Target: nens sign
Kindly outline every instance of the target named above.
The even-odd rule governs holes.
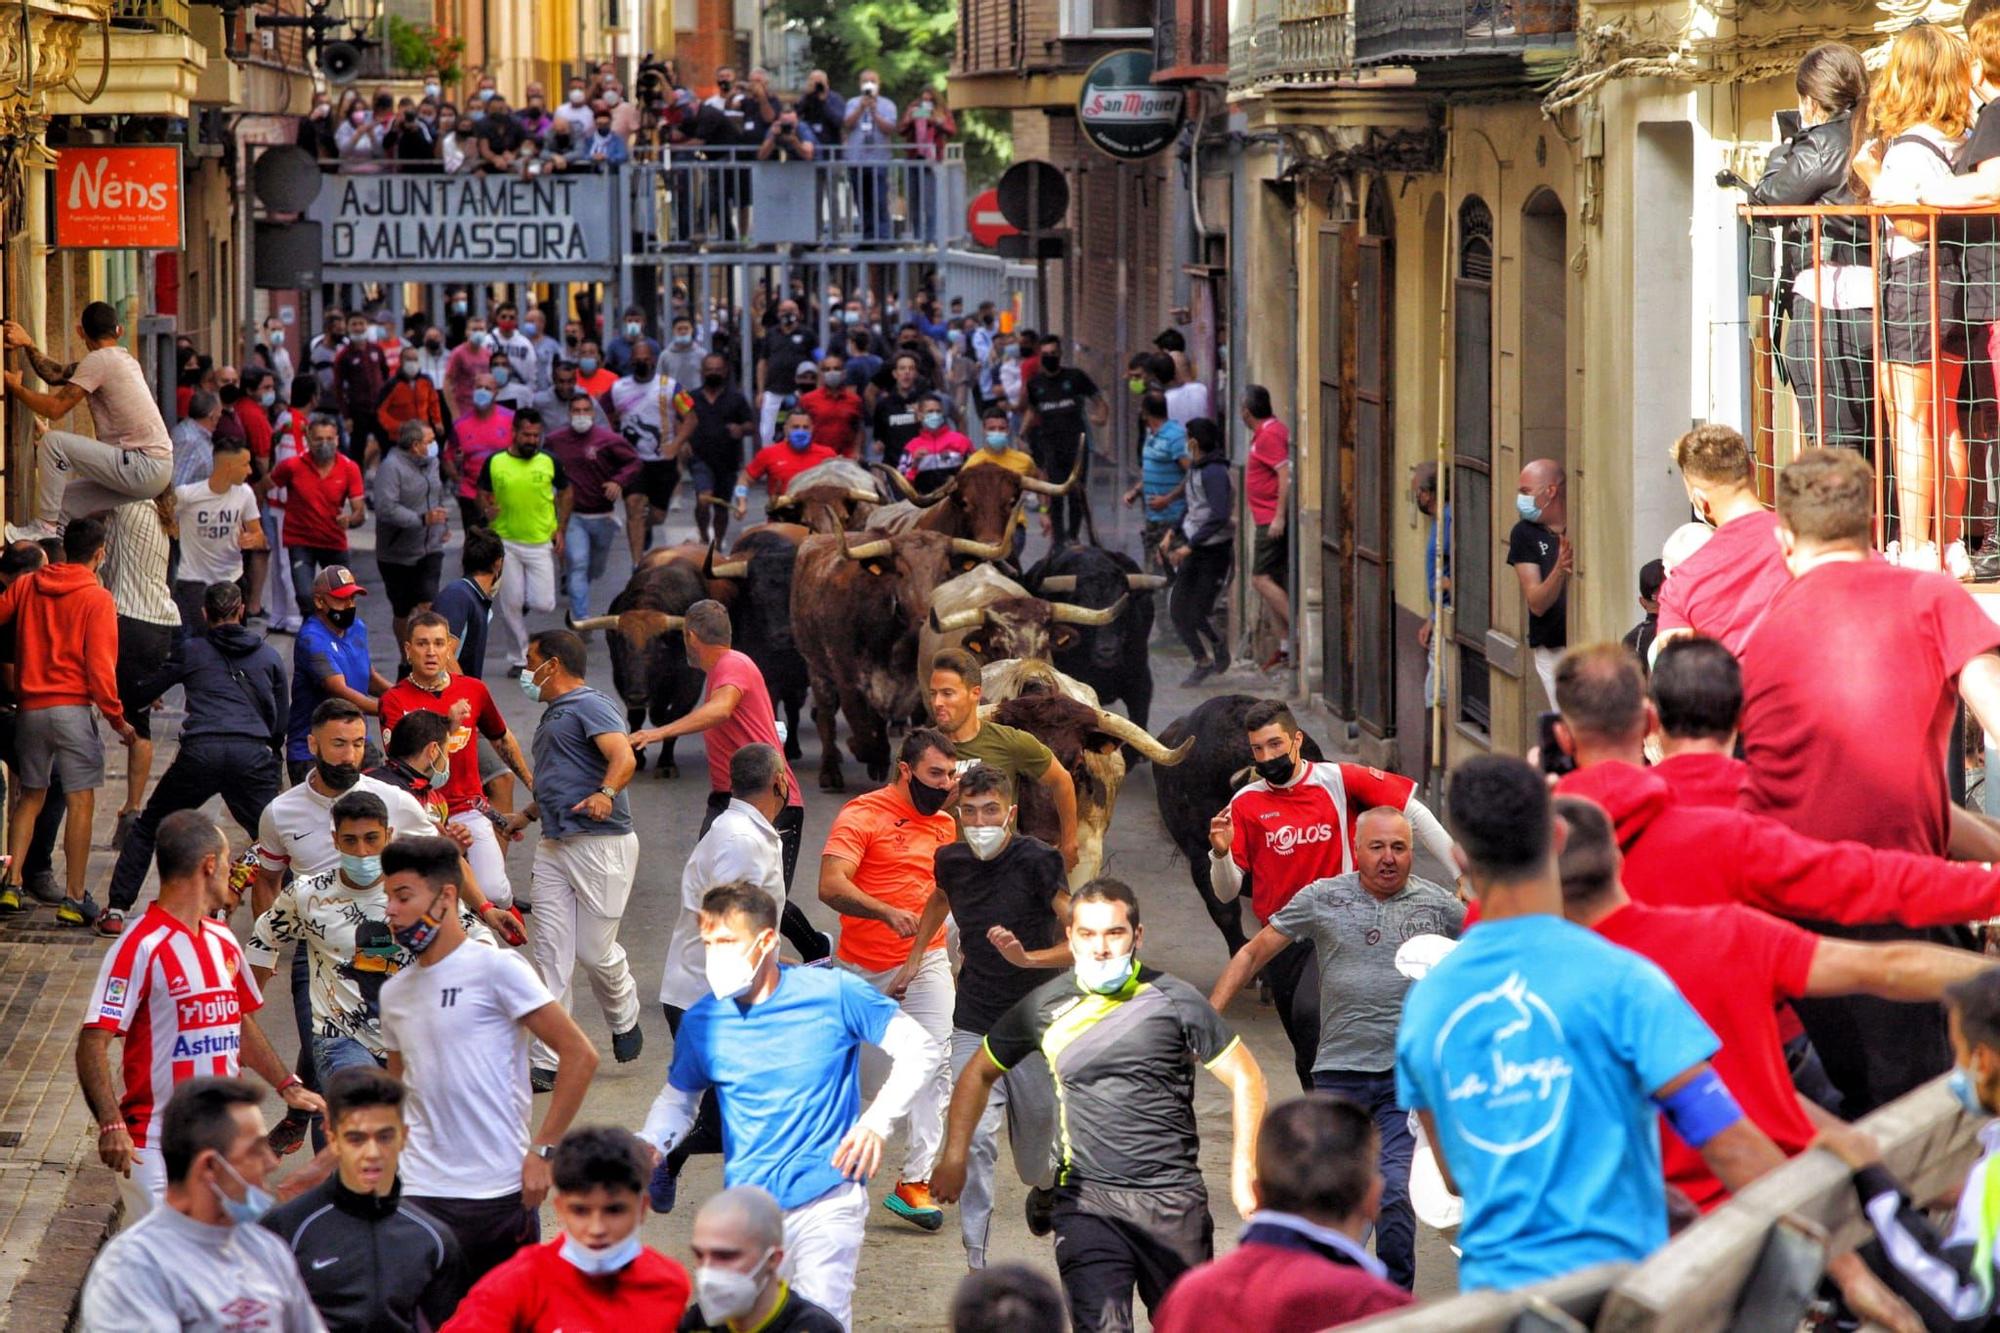
[[[70,146],[59,149],[56,185],[56,247],[63,249],[119,249],[170,250],[182,247],[181,151],[178,146],[121,146]]]
[[[325,280],[439,281],[487,278],[498,265],[546,280],[602,280],[615,262],[616,176],[589,174],[536,177],[385,174],[327,176],[311,216],[322,223]]]

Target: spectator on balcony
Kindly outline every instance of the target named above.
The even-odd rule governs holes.
[[[524,105],[513,114],[526,137],[541,138],[547,134],[551,126],[551,119],[547,111],[544,86],[538,81],[528,83],[524,93]]]
[[[325,93],[315,93],[310,111],[300,119],[296,143],[323,162],[331,161],[339,155],[334,139],[335,120],[331,101]]]
[[[456,107],[448,103],[441,106],[438,111],[438,143],[440,163],[444,172],[454,174],[464,171],[467,167],[470,136],[461,133],[459,115]]]
[[[842,140],[847,101],[831,89],[829,78],[823,69],[815,69],[808,74],[806,91],[797,101],[795,108],[801,120],[810,126],[820,146],[837,150]]]
[[[1886,552],[1893,562],[1923,569],[1944,568],[1961,579],[1971,577],[1970,561],[1960,537],[1967,492],[1967,458],[1955,402],[1964,369],[1966,339],[1961,314],[1963,291],[1957,246],[1936,246],[1937,283],[1932,283],[1932,227],[1924,218],[1889,218],[1881,285],[1882,358],[1895,444],[1900,534]],[[1873,143],[1855,158],[1855,168],[1877,205],[1914,204],[1925,187],[1951,180],[1955,152],[1972,116],[1970,59],[1959,39],[1937,25],[1919,25],[1896,34],[1869,102]],[[1939,465],[1945,470],[1942,513],[1933,514]],[[1942,418],[1933,413],[1934,395],[1943,403]]]
[[[770,127],[757,151],[759,161],[806,162],[814,161],[817,151],[817,138],[813,127],[794,111],[788,111],[780,114]]]
[[[556,127],[566,126],[572,135],[579,139],[587,137],[592,129],[594,113],[589,103],[585,80],[578,77],[570,80],[564,104],[556,109],[552,118]]]
[[[629,160],[629,148],[626,138],[615,130],[611,110],[601,108],[595,113],[592,134],[583,146],[580,157],[593,169],[600,172],[623,164]]]
[[[487,104],[486,113],[475,130],[477,161],[474,170],[481,173],[508,173],[516,168],[519,155],[526,138],[517,119],[512,115],[504,97],[496,93]]]
[[[641,128],[642,120],[640,109],[624,97],[622,87],[616,78],[607,78],[598,97],[598,108],[609,111],[612,119],[612,128],[628,145]]]
[[[842,129],[848,159],[858,164],[853,174],[853,188],[857,199],[862,240],[887,240],[892,227],[889,211],[889,165],[898,128],[896,103],[880,92],[880,74],[872,69],[861,70],[859,94],[848,100]]]
[[[352,103],[343,121],[334,132],[334,144],[343,172],[371,172],[380,170],[380,163],[385,155],[384,136],[367,106],[357,98]]]
[[[421,118],[417,106],[408,103],[400,112],[392,134],[391,156],[400,163],[432,161],[438,157],[434,126]]]
[[[908,105],[897,127],[898,132],[911,146],[911,159],[932,164],[943,159],[945,145],[958,133],[955,119],[946,103],[945,91],[941,88],[922,90]],[[909,201],[912,233],[919,238],[928,241],[937,240],[938,220],[937,179],[934,170],[912,167],[906,192]]]
[[[586,170],[581,146],[584,141],[572,134],[566,121],[557,120],[545,140],[540,142],[541,155],[545,163],[544,171],[556,175]]]
[[[1784,367],[1798,406],[1801,434],[1809,443],[1871,450],[1873,411],[1873,314],[1876,286],[1869,267],[1867,221],[1827,215],[1819,219],[1817,253],[1810,252],[1814,231],[1809,219],[1792,225],[1793,243],[1787,250],[1804,266],[1792,280],[1784,345]],[[1855,134],[1854,115],[1868,92],[1868,73],[1858,52],[1843,42],[1827,42],[1813,48],[1801,59],[1795,79],[1802,130],[1770,154],[1763,177],[1747,193],[1751,205],[1853,205],[1859,201],[1851,168]]]

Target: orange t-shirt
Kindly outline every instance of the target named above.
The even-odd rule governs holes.
[[[851,800],[840,812],[828,833],[822,852],[855,863],[853,882],[857,889],[890,905],[919,915],[935,888],[935,855],[940,848],[957,841],[956,823],[950,814],[920,815],[893,787],[886,787]],[[871,972],[899,967],[909,956],[913,942],[897,934],[888,924],[874,919],[843,915],[837,958]],[[923,949],[943,948],[945,933],[942,927]]]

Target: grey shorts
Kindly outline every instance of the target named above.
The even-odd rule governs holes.
[[[103,747],[93,708],[79,704],[19,711],[16,722],[16,775],[23,789],[48,790],[52,776],[60,778],[66,792],[78,792],[103,786],[105,768]]]

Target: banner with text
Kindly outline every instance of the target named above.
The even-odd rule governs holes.
[[[616,176],[587,174],[536,176],[386,174],[326,176],[311,216],[323,224],[325,281],[609,281],[616,265]]]

